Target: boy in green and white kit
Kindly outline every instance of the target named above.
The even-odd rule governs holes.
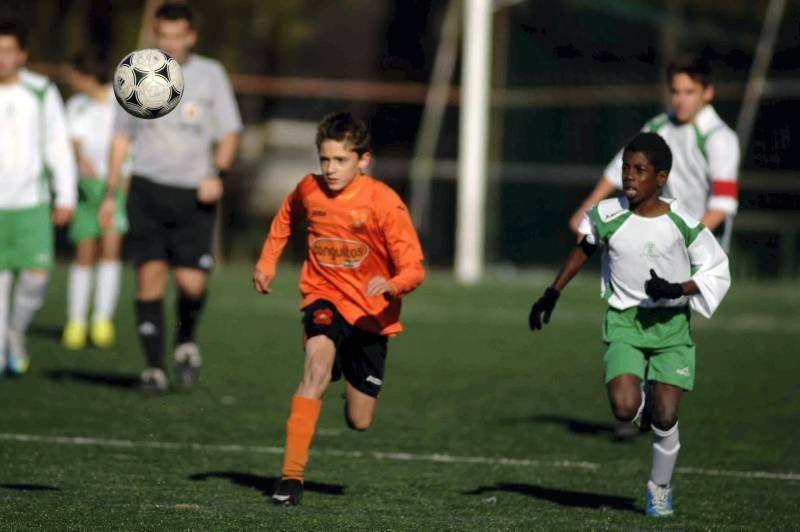
[[[122,238],[128,227],[125,203],[124,187],[117,187],[117,208],[109,229],[101,228],[98,218],[100,206],[106,194],[109,156],[115,112],[120,112],[110,83],[111,67],[95,52],[84,52],[73,57],[69,80],[71,85],[78,93],[68,100],[66,110],[69,132],[80,174],[78,205],[69,230],[69,238],[76,246],[75,257],[70,267],[67,304],[67,322],[63,330],[62,342],[67,349],[80,349],[84,347],[88,336],[96,347],[109,347],[114,343],[115,333],[112,319],[118,299],[121,271],[120,251]],[[94,283],[94,299],[91,320],[88,319],[91,291]]]
[[[676,201],[660,198],[659,194],[667,181],[672,162],[671,152],[663,138],[654,133],[640,133],[624,148],[622,170],[622,197],[602,201],[587,211],[580,226],[581,240],[571,252],[554,282],[531,308],[529,323],[533,331],[548,322],[561,291],[583,266],[598,246],[603,246],[602,275],[602,293],[609,305],[603,329],[603,338],[608,347],[603,360],[608,395],[615,418],[637,423],[645,407],[645,395],[641,387],[645,377],[652,387],[653,463],[646,493],[646,515],[656,517],[672,517],[672,492],[669,485],[680,446],[678,432],[678,407],[683,391],[691,391],[694,385],[695,349],[689,330],[690,308],[709,318],[723,299],[730,285],[728,258],[710,231],[684,211]]]
[[[53,224],[63,225],[69,222],[76,202],[76,169],[67,134],[62,101],[57,88],[46,78],[23,69],[26,59],[26,32],[20,24],[10,21],[0,21],[0,184],[0,323],[0,376],[7,366],[12,374],[25,374],[29,366],[25,337],[26,330],[44,299],[49,271],[53,265]],[[13,308],[9,314],[9,301],[14,273],[18,273],[13,296]],[[52,186],[55,191],[55,201],[51,209],[49,173],[52,177]]]

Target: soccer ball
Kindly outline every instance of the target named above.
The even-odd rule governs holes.
[[[175,59],[158,49],[143,49],[134,51],[123,58],[117,67],[114,75],[113,88],[116,99],[125,111],[139,118],[152,119],[166,115],[176,107],[181,99],[184,88],[184,81],[181,67]]]

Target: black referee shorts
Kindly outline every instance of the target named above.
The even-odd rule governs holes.
[[[378,397],[383,385],[387,348],[387,337],[362,330],[349,324],[340,314],[333,303],[327,300],[318,299],[304,309],[303,321],[305,338],[323,335],[331,339],[336,347],[336,356],[332,372],[332,381],[338,381],[343,374],[348,382],[359,391],[373,397]]]
[[[197,189],[188,189],[158,184],[144,177],[133,175],[127,199],[127,212],[130,226],[126,242],[126,252],[137,266],[145,262],[156,260],[166,262],[173,267],[187,267],[209,272],[213,266],[213,257],[211,252],[213,231],[217,208],[217,204],[203,204],[197,201]]]

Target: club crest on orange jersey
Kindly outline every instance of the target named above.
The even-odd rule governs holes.
[[[331,310],[327,309],[318,309],[314,311],[312,319],[313,323],[317,325],[321,325],[330,326],[332,323],[332,319],[333,315]]]
[[[365,210],[350,210],[351,220],[351,228],[358,230],[362,229],[365,225],[367,221],[368,217],[368,212]]]

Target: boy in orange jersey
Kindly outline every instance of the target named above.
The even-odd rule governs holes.
[[[253,272],[253,283],[257,292],[269,295],[278,260],[296,222],[307,221],[308,249],[299,284],[302,300],[305,351],[304,374],[292,400],[290,414],[286,424],[286,443],[281,479],[273,496],[275,504],[298,505],[303,495],[303,475],[323,396],[330,382],[344,375],[346,382],[345,418],[349,427],[363,432],[372,424],[383,380],[388,337],[402,332],[399,316],[402,297],[420,285],[424,277],[422,250],[406,206],[389,187],[364,173],[371,160],[368,129],[348,113],[334,113],[325,117],[318,127],[316,139],[322,173],[306,175],[282,204],[272,223],[259,260]]]

